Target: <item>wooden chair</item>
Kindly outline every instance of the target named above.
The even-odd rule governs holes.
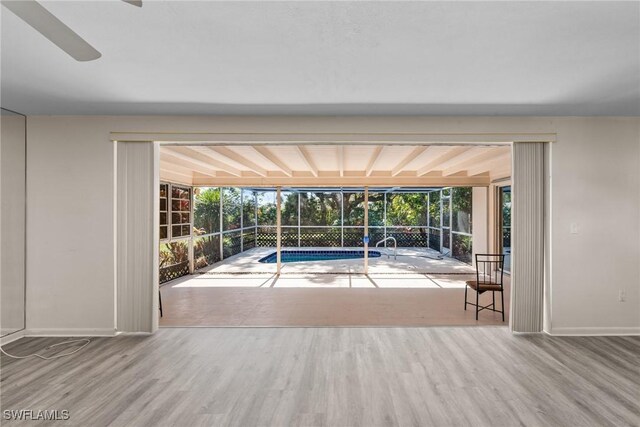
[[[488,309],[502,314],[502,320],[505,321],[504,306],[504,288],[503,283],[505,254],[475,254],[476,268],[476,280],[466,281],[465,292],[465,302],[464,309],[467,310],[467,305],[471,305],[476,307],[476,320],[478,320],[478,314],[480,310]],[[491,290],[493,299],[493,303],[482,307],[479,303],[479,295]],[[476,291],[476,300],[475,304],[467,301],[467,295],[468,287]],[[495,293],[500,291],[501,301],[501,310],[497,310],[495,304]]]

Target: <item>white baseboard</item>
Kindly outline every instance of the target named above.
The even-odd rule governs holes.
[[[0,346],[3,346],[19,339],[23,337],[24,337],[24,330],[21,330],[7,335],[1,338],[0,339]]]
[[[75,328],[67,329],[45,328],[33,328],[25,331],[24,336],[31,337],[62,337],[95,336],[116,336],[116,330],[111,328]]]
[[[640,327],[557,327],[548,332],[549,335],[560,336],[633,336],[640,335]]]

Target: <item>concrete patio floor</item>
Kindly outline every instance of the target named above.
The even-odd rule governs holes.
[[[273,248],[256,248],[217,263],[192,275],[177,279],[162,286],[163,314],[159,325],[166,327],[191,326],[253,326],[276,327],[311,326],[437,326],[508,325],[509,297],[509,276],[505,274],[505,323],[500,314],[484,310],[476,322],[473,307],[463,310],[465,281],[475,278],[475,271],[471,266],[449,258],[437,259],[437,252],[421,249],[399,249],[397,262],[385,256],[370,259],[370,274],[362,274],[362,259],[284,263],[281,276],[275,275],[275,264],[257,263],[258,259],[273,252]],[[481,296],[481,303],[485,305],[491,302],[492,295],[489,291]],[[469,291],[469,299],[475,299],[475,292]],[[500,294],[496,294],[498,307]]]

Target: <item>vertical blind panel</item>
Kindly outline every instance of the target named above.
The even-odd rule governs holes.
[[[152,143],[134,143],[118,142],[117,151],[117,312],[117,329],[121,332],[154,332],[154,314],[157,307],[157,288],[155,277],[155,253],[153,244],[154,240],[154,147]]]
[[[512,227],[512,318],[511,327],[514,332],[542,332],[543,321],[544,267],[544,212],[545,206],[544,153],[544,142],[525,142],[513,144]]]

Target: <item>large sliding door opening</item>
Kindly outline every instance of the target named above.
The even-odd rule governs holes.
[[[510,146],[469,146],[168,146],[160,148],[160,279],[163,308],[160,326],[401,326],[509,324],[496,313],[487,311],[476,321],[473,310],[463,310],[466,282],[476,278],[474,254],[488,252],[487,227],[488,189],[494,179],[510,177]],[[509,283],[504,283],[508,301]]]

